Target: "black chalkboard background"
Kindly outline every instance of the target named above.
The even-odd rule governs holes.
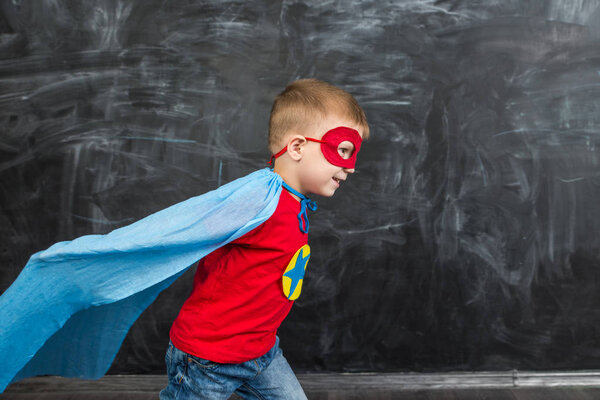
[[[272,100],[291,80],[315,76],[352,92],[367,112],[373,134],[359,157],[358,172],[330,199],[319,199],[319,210],[311,216],[311,244],[313,252],[303,294],[279,332],[285,353],[297,371],[403,371],[592,369],[600,367],[600,67],[600,3],[594,0],[224,1],[99,0],[94,2],[1,0],[0,23],[0,291],[6,290],[32,254],[54,243],[93,233],[104,233],[265,166],[267,121]],[[114,373],[161,373],[170,324],[192,286],[192,269],[157,299],[132,328],[110,372]]]

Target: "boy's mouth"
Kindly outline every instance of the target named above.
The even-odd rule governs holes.
[[[335,177],[331,178],[339,185],[341,181],[341,179]]]

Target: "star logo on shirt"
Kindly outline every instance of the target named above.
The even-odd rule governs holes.
[[[296,252],[290,261],[282,277],[283,292],[288,300],[295,300],[299,297],[307,264],[310,257],[310,248],[308,245],[304,245]]]

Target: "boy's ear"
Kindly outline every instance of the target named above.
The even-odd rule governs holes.
[[[301,135],[294,135],[289,139],[287,147],[287,153],[293,160],[298,161],[301,159],[304,153],[304,146],[306,145],[307,141],[305,137]]]

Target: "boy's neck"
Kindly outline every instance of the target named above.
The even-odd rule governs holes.
[[[276,164],[273,170],[273,171],[279,175],[287,185],[288,185],[295,190],[301,193],[302,193],[300,189],[299,188],[299,184],[292,179],[290,178],[289,174],[287,174],[280,168],[278,169]],[[295,194],[288,191],[289,194],[295,199],[299,202],[301,201],[301,198],[296,195]]]

